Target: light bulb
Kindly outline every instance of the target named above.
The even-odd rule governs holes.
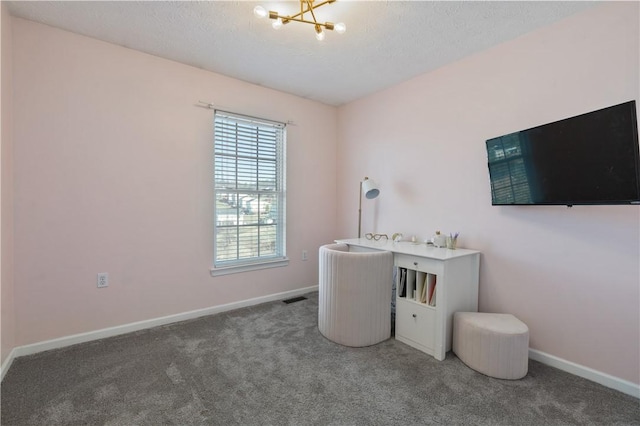
[[[319,41],[320,41],[324,40],[325,36],[321,26],[317,24],[315,26],[316,35],[316,39]]]
[[[272,24],[272,27],[277,30],[281,28],[283,24],[283,23],[281,18],[277,18]]]
[[[341,34],[345,33],[346,29],[346,25],[342,22],[340,23],[335,24],[334,29],[337,33]]]
[[[267,11],[261,6],[259,5],[254,8],[254,15],[260,18],[263,18],[267,16]]]

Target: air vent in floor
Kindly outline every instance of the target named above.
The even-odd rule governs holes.
[[[301,296],[297,297],[296,297],[288,299],[283,300],[284,303],[288,304],[304,300],[305,300],[308,298]]]

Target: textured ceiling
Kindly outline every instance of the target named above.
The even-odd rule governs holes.
[[[315,10],[319,21],[345,22],[348,30],[342,35],[328,31],[324,42],[316,41],[312,25],[293,22],[277,31],[271,28],[270,20],[254,17],[252,10],[258,4],[282,14],[293,14],[300,10],[298,2],[250,1],[136,1],[114,2],[86,1],[32,2],[26,1],[6,2],[12,15],[36,21],[250,82],[332,105],[344,104],[452,62],[594,6],[594,2],[554,1],[550,2],[428,1],[355,1],[341,0]]]

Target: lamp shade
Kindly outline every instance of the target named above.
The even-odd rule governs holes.
[[[372,199],[376,198],[379,194],[380,192],[378,186],[374,181],[370,179],[365,177],[364,181],[362,183],[362,191],[366,198],[368,199]]]

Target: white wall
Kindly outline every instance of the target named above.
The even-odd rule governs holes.
[[[429,237],[436,231],[461,231],[460,246],[482,250],[480,293],[480,311],[513,313],[530,326],[531,348],[640,384],[640,277],[639,262],[640,210],[639,206],[491,207],[485,139],[561,119],[633,99],[639,102],[639,6],[638,2],[601,5],[560,22],[343,107],[339,111],[338,181],[347,183],[339,187],[339,237],[353,237],[357,231],[357,184],[365,175],[375,179],[381,185],[381,196],[363,203],[363,233],[372,231]]]
[[[333,236],[336,225],[336,152],[337,112],[335,108],[25,20],[13,18],[14,111],[15,284],[16,346],[317,285],[317,256],[310,255],[308,261],[301,261],[301,250],[313,253]],[[288,129],[288,198],[287,249],[291,260],[288,267],[211,278],[210,272],[213,256],[213,215],[212,170],[213,111],[195,106],[198,100],[211,102],[226,110],[275,120],[295,122]],[[96,273],[109,272],[109,288],[96,289]],[[314,191],[307,191],[306,184],[314,183]]]

